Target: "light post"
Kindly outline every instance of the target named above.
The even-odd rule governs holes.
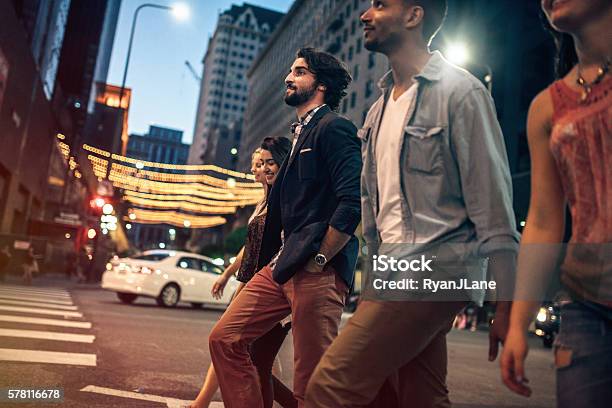
[[[476,62],[470,59],[469,51],[466,46],[462,43],[452,43],[447,46],[445,52],[445,56],[452,62],[457,65],[462,66],[468,63],[485,69],[486,73],[484,80],[488,89],[490,93],[492,93],[493,79],[493,73],[491,68],[488,64]]]
[[[135,11],[133,17],[127,53],[122,82],[120,90],[119,103],[119,108],[122,108],[122,98],[124,93],[130,59],[133,40],[137,20],[140,10],[148,7],[171,11],[177,19],[185,19],[189,16],[189,11],[187,7],[180,4],[173,6],[166,6],[157,4],[147,3],[139,6]]]

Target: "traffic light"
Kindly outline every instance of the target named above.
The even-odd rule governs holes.
[[[102,209],[106,203],[107,204],[106,200],[102,197],[96,197],[91,200],[90,201],[90,207],[95,210],[102,210]]]

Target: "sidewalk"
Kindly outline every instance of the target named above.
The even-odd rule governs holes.
[[[71,289],[77,289],[81,290],[86,289],[92,289],[90,290],[100,289],[100,282],[77,283],[76,278],[68,279],[62,274],[39,274],[34,276],[31,287],[59,287]],[[14,274],[10,274],[6,276],[4,281],[0,281],[0,285],[5,284],[26,286],[23,282],[20,275]]]

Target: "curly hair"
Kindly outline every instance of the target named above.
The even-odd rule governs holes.
[[[296,57],[304,59],[308,65],[308,68],[314,75],[318,84],[325,86],[326,90],[324,96],[325,103],[333,110],[337,110],[343,97],[347,94],[345,90],[351,82],[352,78],[345,64],[331,54],[309,47],[305,47],[298,50]]]

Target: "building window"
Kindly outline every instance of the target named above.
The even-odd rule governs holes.
[[[354,35],[356,31],[356,22],[354,19],[351,24],[351,35]],[[349,7],[348,5],[347,7]]]
[[[375,65],[375,54],[372,52],[371,51],[368,57],[368,68],[370,69],[374,67]]]
[[[365,88],[365,97],[368,98],[372,95],[373,91],[373,83],[371,79],[367,81]]]
[[[360,65],[356,64],[353,69],[353,78],[355,81],[358,80],[359,76],[359,66]]]
[[[342,109],[342,113],[345,114],[347,110],[348,106],[348,100],[346,99],[343,100]]]
[[[357,96],[355,92],[353,92],[351,93],[351,97],[350,106],[352,110],[355,106],[356,102],[356,96]]]
[[[354,52],[353,46],[350,46],[348,52],[348,60],[351,61],[352,61],[353,57],[353,50]]]

